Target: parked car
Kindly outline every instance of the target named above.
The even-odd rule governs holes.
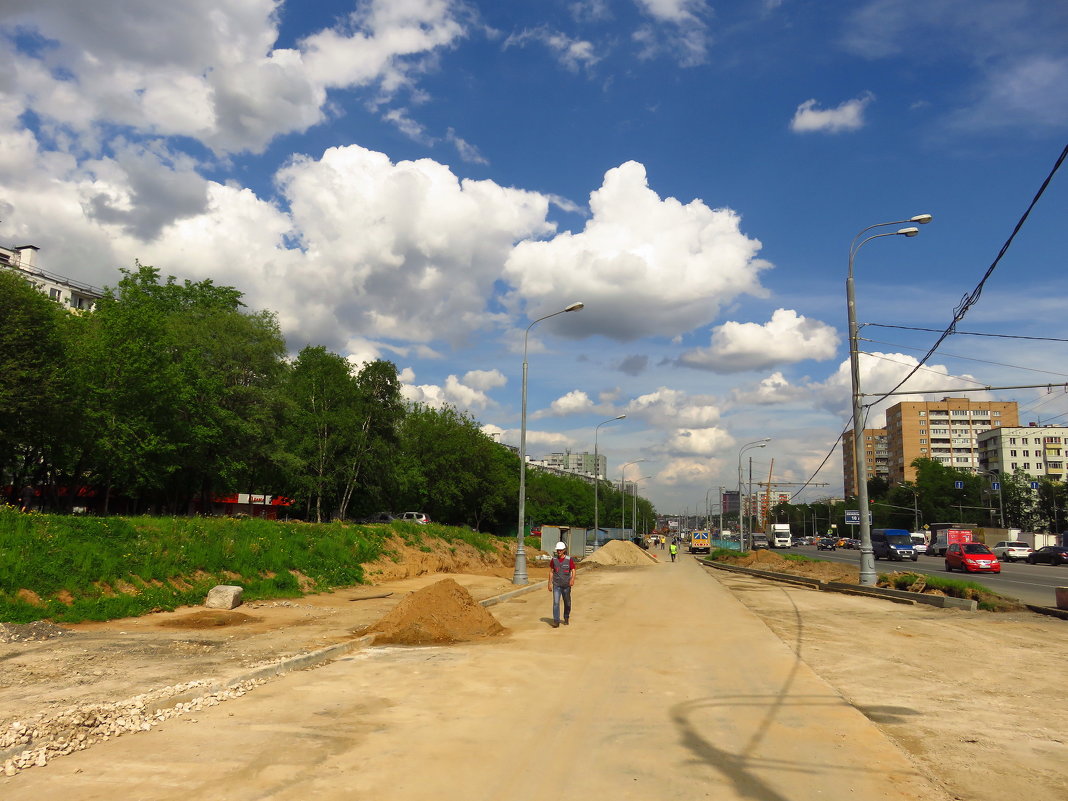
[[[380,513],[356,520],[357,524],[390,523],[398,519],[392,514],[385,512]]]
[[[831,538],[821,538],[816,543],[817,550],[827,550],[832,551],[836,550],[838,540]]]
[[[1000,541],[992,549],[994,553],[1000,560],[1014,562],[1018,559],[1025,559],[1034,551],[1027,543],[1019,541]]]
[[[1030,564],[1047,563],[1054,565],[1059,565],[1068,564],[1068,547],[1060,546],[1045,546],[1033,552],[1026,557],[1026,561]]]
[[[400,516],[403,521],[414,522],[422,524],[426,524],[431,522],[428,516],[421,512],[405,512]]]
[[[1001,573],[1001,565],[993,551],[984,544],[966,542],[964,543],[952,543],[947,546],[945,557],[945,571],[950,572],[957,568],[964,572],[980,572],[985,571],[997,573]]]

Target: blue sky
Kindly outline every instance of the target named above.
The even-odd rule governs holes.
[[[770,436],[768,448],[748,452],[760,477],[800,483],[819,465],[849,418],[844,282],[849,241],[865,226],[931,212],[935,220],[915,238],[889,237],[868,243],[856,260],[860,321],[942,329],[962,296],[973,289],[1068,141],[1068,3],[1045,0],[827,0],[546,0],[542,2],[194,0],[172,4],[10,0],[0,10],[0,238],[7,245],[36,244],[45,269],[101,286],[138,259],[177,277],[236,285],[251,307],[276,310],[292,351],[320,343],[353,359],[390,358],[400,370],[408,398],[463,407],[506,442],[518,443],[523,331],[531,320],[583,300],[585,310],[544,321],[531,331],[528,452],[592,450],[595,424],[624,413],[628,419],[599,429],[613,479],[624,461],[645,459],[627,472],[663,512],[702,507],[708,488],[735,486],[740,446]],[[1059,173],[959,330],[1065,338],[1067,179]],[[1064,342],[951,337],[906,387],[934,398],[968,383],[996,386],[1065,382]],[[866,327],[862,369],[865,388],[889,390],[933,341],[936,334]],[[1017,389],[984,396],[1020,401],[1023,420],[1068,420],[1066,393]],[[841,462],[837,452],[828,462],[807,498],[841,493]]]

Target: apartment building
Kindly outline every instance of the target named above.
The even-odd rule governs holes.
[[[885,428],[863,430],[866,471],[867,478],[880,477],[889,480],[889,457],[887,432]],[[844,432],[842,441],[844,493],[847,498],[857,496],[856,474],[854,455],[854,433],[851,428]]]
[[[1065,447],[1068,442],[1068,426],[1040,425],[1033,423],[1026,427],[1006,426],[981,433],[978,438],[979,458],[980,469],[988,472],[1011,474],[1019,470],[1036,477],[1043,476],[1060,481],[1065,480]]]
[[[914,480],[915,472],[910,463],[918,457],[934,459],[949,467],[977,471],[981,469],[979,435],[993,429],[1019,426],[1017,402],[975,401],[964,398],[945,397],[937,401],[901,402],[887,409],[888,480],[892,485]]]
[[[602,454],[598,454],[595,460],[595,455],[587,452],[579,453],[573,453],[569,451],[562,453],[551,453],[547,461],[548,466],[570,473],[574,473],[591,477],[596,476],[604,478],[607,473],[607,464],[606,457]]]
[[[33,245],[25,245],[12,248],[0,246],[0,269],[8,269],[14,271],[41,292],[57,303],[76,311],[88,311],[93,309],[96,303],[103,295],[103,291],[96,287],[56,275],[40,268],[37,264],[37,256],[39,248]]]

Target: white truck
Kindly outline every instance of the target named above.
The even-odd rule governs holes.
[[[775,523],[770,525],[767,535],[770,547],[773,548],[789,548],[793,545],[789,523]]]

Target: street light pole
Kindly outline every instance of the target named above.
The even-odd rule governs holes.
[[[594,510],[594,549],[598,548],[599,532],[599,518],[598,514],[599,494],[599,485],[601,478],[599,468],[599,457],[598,442],[599,428],[606,424],[627,418],[625,413],[618,416],[602,422],[595,426],[595,478],[594,485],[595,489]]]
[[[855,474],[856,478],[856,494],[860,517],[861,560],[860,565],[860,585],[874,586],[877,578],[871,541],[871,528],[868,516],[869,508],[866,467],[863,438],[864,423],[860,389],[859,352],[858,347],[859,330],[856,317],[854,282],[854,262],[856,254],[863,245],[876,238],[900,235],[914,238],[920,231],[914,226],[903,228],[893,232],[872,235],[857,242],[864,233],[875,228],[912,222],[919,224],[929,223],[933,217],[929,214],[921,214],[906,220],[875,224],[864,229],[855,236],[850,246],[846,287],[851,376]]]
[[[741,550],[746,550],[745,545],[745,530],[741,488],[742,490],[742,456],[745,451],[754,448],[764,448],[772,438],[768,437],[763,439],[750,442],[743,445],[738,454],[738,470],[737,474],[738,486],[738,498],[739,542]]]
[[[624,464],[621,469],[621,528],[625,530],[625,489],[626,485],[625,478],[625,471],[628,466],[646,461],[644,457]]]
[[[524,538],[525,534],[525,514],[526,430],[527,384],[528,363],[527,359],[528,341],[530,329],[539,322],[561,314],[581,310],[585,305],[581,302],[575,302],[557,312],[538,318],[527,326],[524,338],[522,373],[521,404],[520,474],[518,508],[517,548],[512,584],[523,585],[528,583]]]

